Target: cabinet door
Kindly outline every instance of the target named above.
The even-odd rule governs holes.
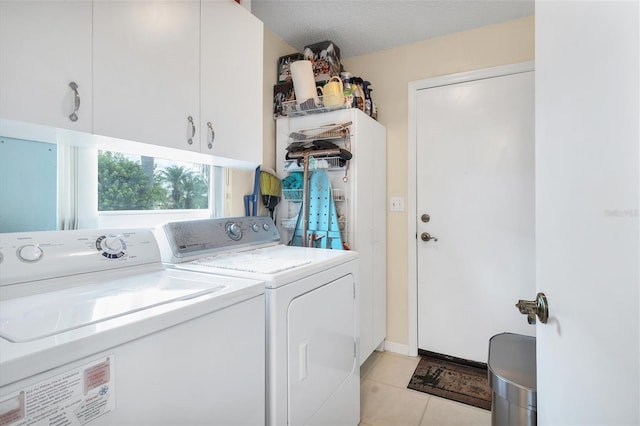
[[[386,163],[386,129],[377,122],[368,119],[372,132],[369,140],[373,149],[372,172],[373,187],[372,196],[372,223],[373,245],[372,251],[373,257],[372,261],[373,267],[373,298],[372,302],[373,310],[373,342],[376,347],[386,339],[386,332],[387,273],[386,262],[386,229],[387,225],[386,206],[386,180],[387,176]],[[365,145],[368,140],[361,140]]]
[[[76,1],[0,1],[0,117],[68,129],[90,132],[92,120],[91,41],[92,21],[92,2]],[[81,101],[75,122],[70,117],[74,110],[75,100],[74,92],[69,86],[74,81]]]
[[[386,336],[386,130],[381,124],[367,116],[362,111],[354,110],[353,115],[355,137],[352,139],[354,179],[351,180],[354,205],[351,221],[353,222],[354,235],[353,248],[360,253],[361,302],[360,322],[361,326],[361,363],[363,363],[384,340]]]
[[[201,6],[202,10],[201,23],[202,42],[201,53],[201,110],[202,118],[201,127],[202,151],[221,157],[246,161],[256,164],[262,163],[263,81],[263,28],[262,23],[241,6],[231,1],[203,0]],[[215,135],[212,139],[212,128]]]
[[[375,205],[374,200],[376,189],[376,172],[374,168],[375,146],[371,132],[371,127],[367,125],[370,119],[360,112],[354,112],[354,120],[356,124],[353,129],[355,136],[352,140],[352,152],[354,157],[351,168],[353,175],[350,180],[353,205],[350,220],[354,234],[352,244],[352,248],[360,253],[360,293],[361,297],[360,324],[361,339],[360,354],[361,365],[371,354],[380,343],[374,339],[374,323],[376,315],[383,315],[383,312],[376,312],[374,305],[377,275],[374,248],[375,240],[374,235],[375,231],[373,218]]]
[[[350,275],[346,275],[319,288],[294,298],[288,306],[286,327],[288,362],[287,386],[289,394],[288,425],[314,424],[308,420],[314,416],[325,417],[317,414],[323,410],[323,406],[354,371],[356,347],[356,301],[354,297],[354,278]],[[354,424],[358,422],[349,423],[352,419],[344,418],[343,424]]]
[[[199,19],[200,13],[198,1],[94,1],[94,133],[135,141],[191,150],[199,150],[199,136],[196,131],[199,120]]]

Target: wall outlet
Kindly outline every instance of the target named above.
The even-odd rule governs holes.
[[[404,211],[404,198],[402,197],[391,197],[390,200],[390,211]]]

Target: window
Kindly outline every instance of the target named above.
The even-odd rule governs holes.
[[[214,166],[212,157],[197,153],[110,139],[76,143],[62,138],[56,141],[46,137],[47,142],[35,142],[36,138],[14,139],[0,135],[0,199],[5,201],[0,207],[0,232],[105,228],[151,228],[168,221],[193,220],[243,213],[242,196],[232,196],[232,176],[238,175],[235,194],[251,193],[248,182],[253,182],[253,173],[247,173],[250,179],[232,169]],[[107,150],[98,150],[97,146],[108,146]]]
[[[108,151],[98,151],[98,212],[115,211],[161,210],[192,210],[209,208],[211,173],[209,165],[166,160],[148,156],[134,155]]]
[[[45,143],[27,140],[0,137],[0,232],[40,231],[56,229],[56,198],[57,148],[55,144]]]
[[[219,204],[218,198],[224,196],[224,191],[221,187],[222,182],[212,180],[219,167],[208,164],[209,158],[202,156],[182,155],[170,152],[171,157],[155,147],[147,147],[134,153],[111,150],[104,150],[80,148],[78,154],[78,198],[77,227],[81,229],[93,228],[154,227],[168,221],[191,220],[215,217],[222,214],[217,208]]]

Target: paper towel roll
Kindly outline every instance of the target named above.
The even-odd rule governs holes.
[[[317,93],[311,62],[307,60],[300,60],[291,63],[290,68],[297,103],[301,104],[307,101],[308,99],[313,98],[318,107],[320,103]]]

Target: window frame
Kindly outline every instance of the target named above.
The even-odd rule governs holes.
[[[176,209],[154,210],[134,210],[98,211],[98,151],[108,151],[104,148],[81,148],[78,153],[79,158],[78,165],[78,229],[99,228],[121,228],[125,227],[138,228],[153,228],[169,221],[196,220],[212,218],[222,214],[216,207],[223,205],[224,194],[223,183],[215,178],[221,174],[215,172],[221,167],[210,164],[209,207],[205,209]],[[165,158],[153,153],[145,153],[144,155]],[[129,155],[142,155],[138,153],[125,153]],[[174,161],[186,162],[182,160],[167,159]],[[114,152],[122,152],[115,150],[110,150]]]

